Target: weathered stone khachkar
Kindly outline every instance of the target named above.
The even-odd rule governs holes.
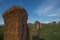
[[[35,26],[38,28],[40,28],[40,22],[39,21],[35,21]]]
[[[4,40],[28,40],[28,28],[27,23],[28,15],[25,9],[19,6],[12,6],[11,8],[4,12],[3,16],[4,20]]]

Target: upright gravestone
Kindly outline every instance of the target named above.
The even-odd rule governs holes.
[[[6,11],[5,11],[3,15],[4,21],[4,40],[28,40],[28,37],[27,39],[28,35],[28,28],[27,23],[28,15],[24,8],[23,8],[19,6],[14,6],[12,7]]]

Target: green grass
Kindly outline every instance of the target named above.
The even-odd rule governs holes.
[[[44,39],[45,40],[60,40],[60,24],[55,25],[57,26],[49,25],[43,25],[39,30],[39,34],[40,38]],[[29,39],[32,40],[31,30],[30,32],[31,29],[33,29],[37,28],[33,25],[27,25],[29,26]],[[3,26],[0,26],[0,40],[3,40],[3,36],[4,28]]]
[[[57,26],[48,25],[50,26],[45,25],[45,26],[39,29],[40,34],[40,38],[43,38],[45,40],[60,40],[60,25],[55,25]]]
[[[40,38],[42,38],[44,40],[60,40],[60,24],[56,24],[56,26],[51,25],[47,25],[45,24],[44,26],[43,24],[39,30],[39,34]],[[33,29],[37,28],[33,25],[29,25],[30,30]],[[30,39],[32,35],[31,36],[31,32],[29,32],[30,34]]]
[[[3,36],[4,28],[3,26],[0,26],[0,40],[3,40]]]

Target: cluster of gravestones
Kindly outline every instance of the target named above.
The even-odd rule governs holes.
[[[23,7],[20,7],[20,6],[12,6],[11,8],[4,12],[3,17],[4,18],[4,40],[29,40],[29,32],[28,32],[28,25],[27,24],[28,15],[26,11]],[[33,40],[39,40],[39,38],[38,37],[33,37]],[[37,24],[40,24],[39,22],[35,22],[38,23],[36,24],[38,26]],[[39,25],[40,26],[40,25]]]

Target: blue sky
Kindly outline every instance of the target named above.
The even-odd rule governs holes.
[[[25,8],[28,13],[28,23],[32,23],[37,20],[41,22],[46,23],[54,21],[58,22],[59,20],[60,22],[60,0],[0,0],[0,25],[5,23],[4,22],[4,21],[2,16],[4,12],[5,11],[11,7],[12,6],[16,5],[17,6],[21,6]]]

